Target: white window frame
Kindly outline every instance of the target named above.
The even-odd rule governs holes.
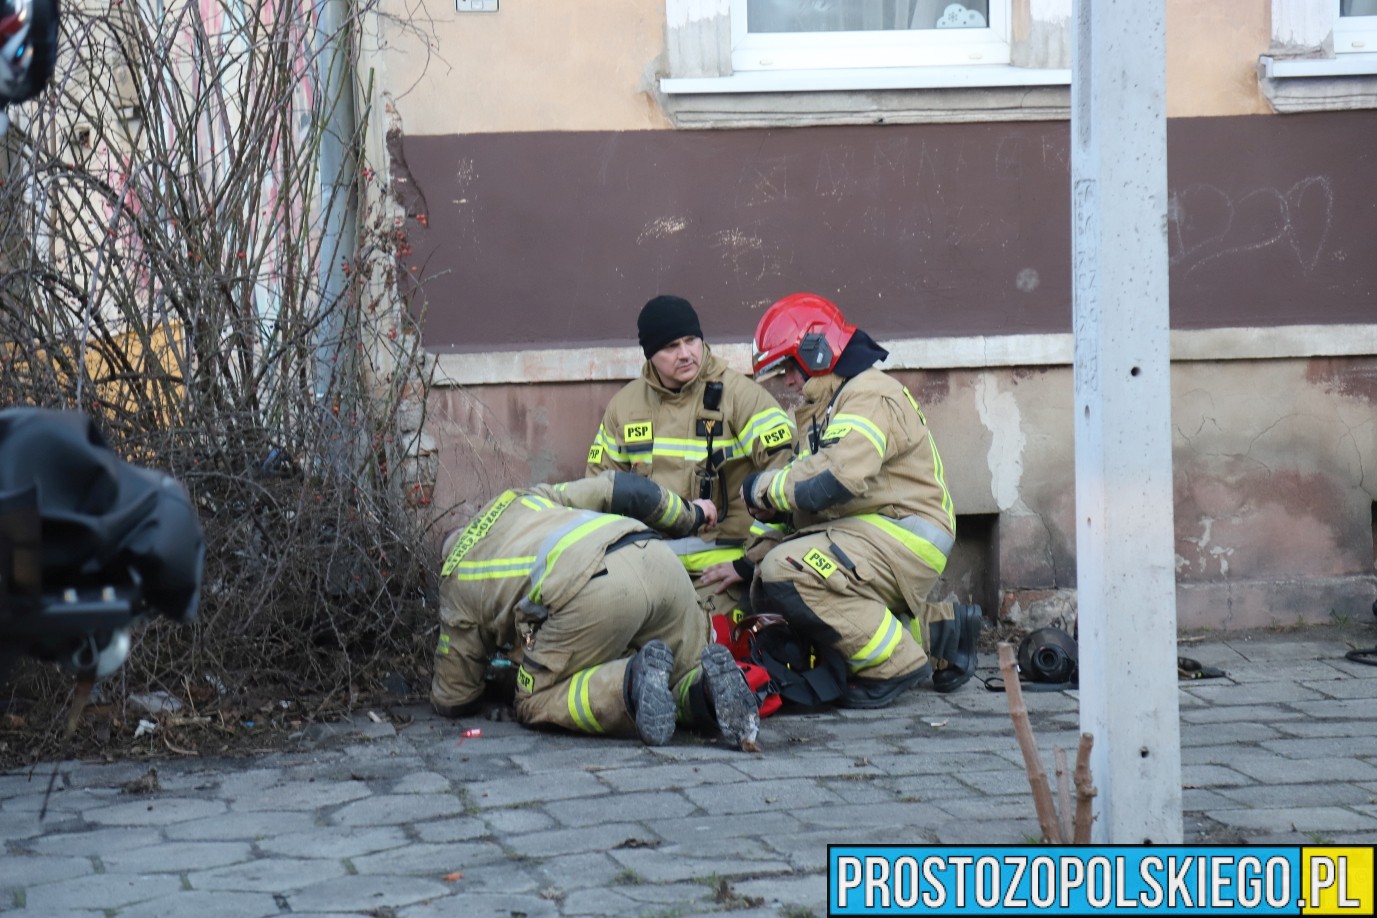
[[[1339,13],[1336,17],[1333,28],[1333,49],[1335,54],[1372,53],[1377,51],[1377,15],[1343,15]]]
[[[747,0],[730,0],[732,68],[738,72],[782,70],[799,71],[874,68],[1009,64],[1011,57],[1011,0],[989,0],[988,27],[979,28],[778,33],[748,33]]]

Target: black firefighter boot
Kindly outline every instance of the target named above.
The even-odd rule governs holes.
[[[716,643],[709,643],[700,654],[702,682],[706,684],[707,699],[724,741],[734,747],[742,748],[755,742],[760,726],[759,699],[749,686],[741,669],[726,646]]]
[[[674,697],[669,687],[668,678],[674,666],[673,653],[663,641],[653,640],[646,643],[631,659],[627,667],[624,685],[624,695],[628,710],[634,718],[637,732],[644,743],[653,746],[665,745],[674,734],[676,711]]]
[[[930,655],[939,657],[946,661],[946,667],[935,671],[932,677],[934,689],[940,693],[952,692],[970,680],[977,667],[977,645],[983,622],[983,611],[979,605],[954,604],[954,616],[953,620],[930,622],[929,629],[931,644]]]

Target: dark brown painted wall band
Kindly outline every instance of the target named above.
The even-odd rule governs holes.
[[[424,338],[429,349],[450,352],[633,342],[636,312],[647,298],[663,291],[688,296],[698,307],[710,340],[747,340],[763,307],[785,293],[805,288],[834,297],[850,316],[880,338],[1064,332],[1071,330],[1068,124],[1008,124],[830,127],[784,130],[589,132],[404,137],[401,194],[408,207],[411,253],[402,263],[428,305]],[[1172,120],[1169,125],[1171,316],[1175,328],[1377,322],[1377,112]]]

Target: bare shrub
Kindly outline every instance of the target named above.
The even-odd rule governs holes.
[[[372,171],[359,164],[370,89],[356,83],[353,57],[359,17],[375,4],[248,4],[226,1],[131,3],[64,5],[62,65],[50,95],[12,112],[0,199],[0,403],[82,408],[98,418],[115,448],[131,460],[167,469],[186,485],[199,506],[208,551],[199,621],[187,629],[154,624],[140,634],[118,686],[126,691],[211,685],[345,704],[392,671],[419,681],[429,629],[426,477],[415,456],[426,376],[414,320],[395,305],[393,271],[407,239]],[[316,6],[345,14],[314,18]]]

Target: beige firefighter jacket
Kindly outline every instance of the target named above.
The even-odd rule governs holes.
[[[467,527],[448,535],[441,553],[440,617],[456,634],[446,651],[463,661],[465,681],[471,684],[470,698],[480,695],[490,658],[500,648],[515,647],[519,658],[518,624],[539,620],[576,595],[602,568],[607,547],[635,532],[656,530],[675,537],[691,534],[702,520],[701,510],[666,490],[622,473],[609,471],[595,477],[521,490],[508,490],[483,508]]]
[[[751,483],[752,503],[790,516],[796,531],[845,531],[859,536],[900,571],[915,561],[941,574],[955,538],[955,512],[945,481],[942,462],[924,415],[905,385],[873,367],[849,379],[832,374],[809,379],[803,389],[805,403],[795,414],[803,450],[784,470],[761,472]],[[926,596],[905,595],[910,608],[917,608]]]
[[[697,377],[677,393],[663,386],[647,360],[640,376],[621,389],[609,404],[588,455],[587,473],[591,475],[605,469],[632,471],[647,477],[685,499],[693,500],[700,495],[698,473],[706,467],[708,456],[708,431],[712,424],[712,451],[720,454],[721,478],[714,481],[713,498],[720,516],[717,528],[710,533],[716,542],[699,539],[679,540],[671,545],[682,558],[722,546],[740,546],[764,529],[750,517],[737,495],[748,472],[783,466],[792,455],[796,431],[788,416],[762,385],[730,368],[705,345],[703,365]],[[704,406],[705,387],[709,382],[722,382],[721,407],[713,412]],[[693,571],[723,558],[702,557],[703,564],[686,563]]]

